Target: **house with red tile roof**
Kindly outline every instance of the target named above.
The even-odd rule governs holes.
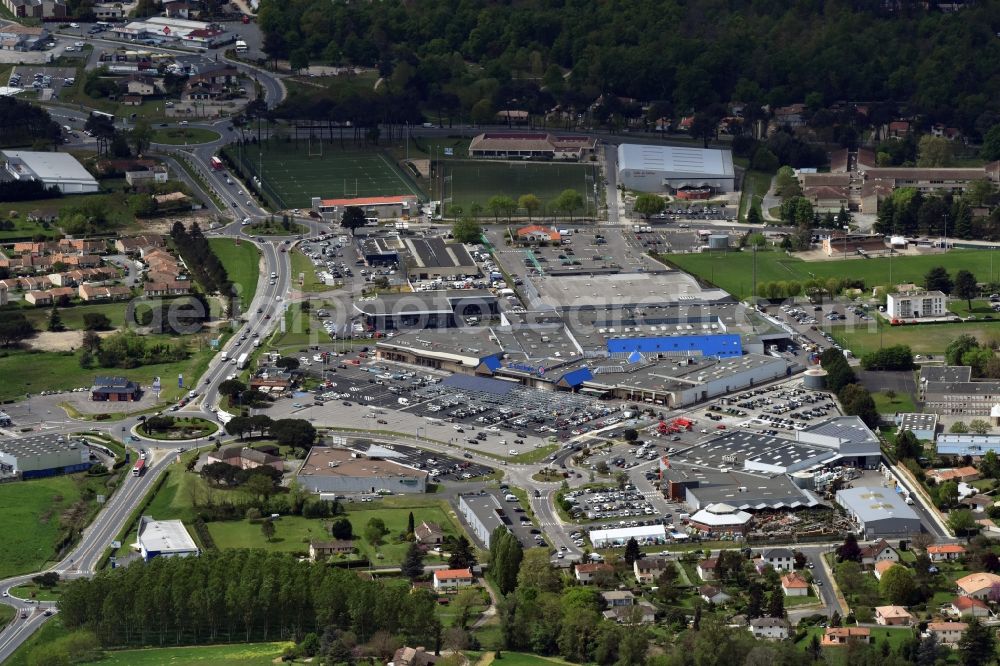
[[[433,586],[435,590],[442,591],[452,591],[464,587],[468,587],[474,583],[474,577],[470,569],[460,569],[435,570],[433,574]]]
[[[960,544],[935,544],[927,547],[926,552],[931,561],[937,562],[957,559],[963,556],[966,552],[965,547]]]
[[[990,615],[989,607],[986,603],[979,599],[962,595],[964,596],[958,596],[952,601],[948,610],[951,615],[958,617],[986,617]]]

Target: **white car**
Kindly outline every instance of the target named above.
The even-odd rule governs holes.
[[[70,28],[78,28],[81,26],[77,23],[74,22],[69,24]]]
[[[78,48],[82,48],[84,46],[84,42],[80,41],[78,41],[73,44]]]

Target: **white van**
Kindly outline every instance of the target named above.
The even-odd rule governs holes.
[[[407,398],[402,397],[397,399],[398,404],[404,406],[406,406],[410,404],[410,402],[408,398]]]

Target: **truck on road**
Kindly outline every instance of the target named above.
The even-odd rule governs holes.
[[[237,368],[241,370],[246,368],[249,355],[245,352],[238,357],[237,362]]]

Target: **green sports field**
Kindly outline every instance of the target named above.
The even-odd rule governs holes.
[[[488,199],[497,195],[505,195],[517,200],[522,194],[534,194],[546,205],[566,189],[574,189],[582,194],[589,208],[593,209],[594,195],[594,180],[597,176],[597,166],[589,164],[485,161],[477,160],[445,160],[445,197],[452,197],[452,205],[463,207],[466,211],[475,202],[485,208]]]
[[[308,208],[313,197],[334,198],[363,197],[412,194],[423,200],[427,198],[420,188],[381,151],[343,151],[325,143],[321,150],[316,143],[311,147],[305,142],[298,143],[262,142],[263,154],[258,146],[246,146],[241,154],[239,146],[227,147],[226,152],[234,162],[242,164],[245,172],[253,174],[263,170],[262,187],[265,194],[282,209]]]
[[[953,250],[943,254],[883,258],[813,261],[806,262],[780,251],[762,251],[757,253],[757,282],[786,281],[804,282],[813,278],[845,277],[864,280],[866,288],[889,284],[891,263],[891,283],[920,283],[931,268],[941,266],[953,274],[960,269],[971,270],[980,282],[990,282],[1000,278],[1000,254],[990,250]],[[752,287],[753,255],[750,251],[663,255],[668,262],[739,297],[749,297]]]

